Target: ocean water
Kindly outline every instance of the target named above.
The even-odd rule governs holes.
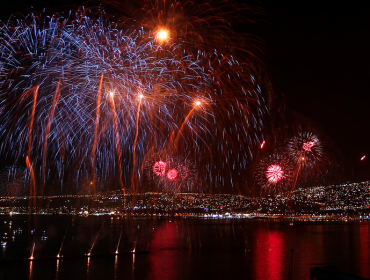
[[[341,272],[370,279],[370,222],[295,222],[293,226],[286,221],[243,219],[158,218],[125,218],[114,216],[27,216],[0,216],[0,228],[1,240],[7,244],[0,247],[0,279],[233,279],[269,279],[273,280],[286,279],[310,279],[310,269],[317,266],[332,266]]]

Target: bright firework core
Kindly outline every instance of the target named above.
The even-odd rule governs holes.
[[[176,169],[172,169],[168,171],[167,174],[167,178],[171,181],[176,179],[178,175],[178,171],[177,173]]]
[[[282,178],[283,180],[284,172],[281,166],[277,165],[270,165],[267,169],[266,175],[268,182],[274,184],[278,183]]]
[[[158,31],[157,36],[158,40],[162,42],[165,41],[167,41],[169,37],[169,33],[168,30],[162,29]]]

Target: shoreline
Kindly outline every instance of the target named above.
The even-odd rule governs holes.
[[[202,219],[225,220],[239,219],[250,220],[266,220],[275,221],[298,222],[349,222],[353,221],[366,222],[370,222],[370,216],[361,217],[355,216],[356,217],[346,216],[340,217],[328,215],[315,215],[311,216],[307,215],[290,215],[268,214],[258,214],[254,213],[246,214],[239,213],[213,214],[203,214],[195,213],[183,214],[177,213],[173,214],[163,213],[154,214],[144,213],[86,213],[81,214],[71,213],[21,213],[13,212],[11,213],[0,213],[0,217],[32,216],[53,216],[57,217],[66,216],[76,216],[84,218],[91,217],[101,217],[122,218],[139,218],[143,219],[148,218],[191,218]]]

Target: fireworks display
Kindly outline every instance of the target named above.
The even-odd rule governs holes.
[[[159,153],[158,153],[145,159],[144,174],[148,185],[152,185],[154,189],[167,192],[192,192],[205,191],[200,184],[201,180],[199,177],[200,175],[194,163],[190,158],[190,156],[186,157],[182,156],[171,156]]]
[[[317,182],[317,178],[327,171],[326,166],[327,161],[322,144],[317,135],[311,132],[299,132],[287,141],[283,141],[277,144],[279,151],[264,157],[257,165],[255,176],[256,183],[264,190],[273,192],[280,191],[287,191],[294,190],[298,182],[301,187],[304,182]]]
[[[316,164],[320,163],[323,159],[323,151],[322,146],[318,138],[315,134],[308,132],[299,132],[296,136],[292,137],[288,142],[287,147],[287,152],[294,165],[300,165],[304,168],[313,169]]]
[[[39,182],[45,185],[55,175],[61,181],[79,182],[81,174],[90,174],[88,180],[95,186],[97,179],[105,181],[118,176],[121,188],[132,188],[135,192],[142,182],[144,167],[153,150],[166,154],[173,159],[171,164],[160,158],[149,168],[154,175],[153,180],[164,180],[171,183],[177,182],[194,181],[194,169],[203,181],[216,187],[225,185],[224,173],[228,173],[229,184],[233,185],[233,178],[245,170],[253,149],[260,141],[264,114],[267,110],[262,92],[263,82],[261,67],[257,57],[260,51],[256,42],[248,37],[236,36],[233,30],[236,18],[240,19],[233,3],[220,1],[195,3],[175,1],[163,5],[169,5],[165,13],[159,2],[134,2],[138,6],[135,15],[146,15],[141,18],[124,17],[113,22],[103,12],[95,13],[88,9],[64,14],[12,17],[0,26],[0,154],[15,162],[26,163]],[[179,160],[183,151],[187,151],[193,160],[189,169],[189,162]],[[244,38],[245,42],[237,42],[235,38]]]

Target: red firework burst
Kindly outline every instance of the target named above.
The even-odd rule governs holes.
[[[168,171],[167,174],[167,178],[171,181],[175,180],[177,178],[178,174],[177,170],[176,169],[172,169]]]
[[[158,176],[163,176],[165,173],[166,167],[166,163],[162,161],[158,161],[154,164],[153,169],[153,173]]]

